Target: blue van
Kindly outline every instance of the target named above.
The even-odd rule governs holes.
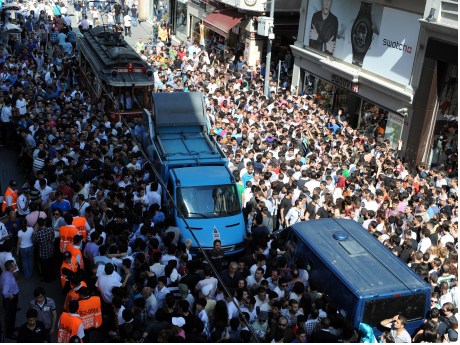
[[[245,251],[245,240],[246,230],[235,179],[228,167],[227,159],[214,138],[210,133],[210,127],[202,94],[197,92],[177,93],[153,93],[153,114],[144,109],[144,120],[141,138],[145,152],[161,176],[162,181],[166,187],[162,189],[162,201],[167,201],[164,210],[182,232],[182,240],[190,239],[192,243],[191,253],[195,255],[199,248],[199,243],[204,250],[211,250],[215,239],[220,239],[225,256]]]
[[[353,321],[353,326],[358,328],[360,323],[365,323],[373,327],[376,337],[383,332],[379,327],[381,321],[396,315],[404,315],[408,320],[406,328],[411,335],[423,323],[426,315],[430,309],[431,290],[429,285],[416,274],[402,261],[368,232],[358,223],[352,220],[329,218],[300,222],[278,232],[277,236],[285,244],[287,257],[290,264],[299,259],[306,264],[306,268],[309,273],[310,280],[314,279],[322,291],[328,294],[347,318]]]

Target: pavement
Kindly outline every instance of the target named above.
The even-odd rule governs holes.
[[[147,42],[147,39],[151,36],[152,32],[152,28],[153,22],[149,21],[143,21],[137,24],[139,25],[131,27],[131,36],[124,36],[124,39],[133,47],[140,37],[145,42]],[[75,23],[74,11],[72,5],[68,10],[69,16],[72,21],[72,25],[74,30],[78,30],[78,23]],[[107,18],[106,14],[102,13],[101,19],[102,23],[107,22]]]
[[[38,271],[38,268],[35,264],[33,276],[27,281],[20,272],[18,284],[20,289],[19,298],[18,309],[16,320],[16,326],[19,327],[26,322],[26,311],[28,310],[30,301],[33,299],[33,292],[36,287],[40,286],[44,287],[48,297],[54,299],[57,309],[58,319],[63,310],[63,306],[65,298],[62,292],[59,280],[51,283],[47,283],[41,282]],[[8,149],[4,147],[0,147],[0,160],[6,163],[0,171],[0,188],[5,189],[9,181],[13,178],[17,179],[18,185],[22,185],[25,181],[25,176],[18,163],[18,155],[20,153],[16,150]],[[142,37],[145,43],[151,33],[152,22],[144,21],[131,29],[131,36],[124,36],[125,40],[132,46]],[[103,342],[104,338],[103,334],[94,333],[89,340],[92,342]],[[74,30],[78,30],[73,14],[72,6],[69,10],[69,15],[72,20],[72,25]],[[3,326],[5,317],[3,308],[0,308],[0,320]],[[17,341],[11,339],[5,338],[5,343],[12,343]],[[57,342],[57,335],[51,336],[51,342]],[[47,10],[52,13],[50,5]]]
[[[29,307],[29,303],[33,298],[33,292],[36,287],[40,286],[44,287],[48,297],[53,298],[56,304],[58,316],[59,317],[63,310],[62,308],[65,297],[62,292],[59,280],[48,284],[40,281],[37,265],[35,266],[33,275],[31,279],[25,280],[20,272],[18,284],[20,289],[18,306],[19,310],[16,319],[16,326],[19,327],[26,322],[26,313]],[[19,151],[0,147],[0,160],[5,163],[0,171],[0,187],[2,191],[8,186],[8,182],[13,178],[17,180],[19,186],[25,182],[25,176],[18,163],[18,159]],[[133,47],[140,37],[147,41],[149,29],[151,33],[151,24],[147,22],[142,22],[137,26],[132,28],[132,35],[124,38]],[[91,342],[100,342],[104,341],[102,334],[92,334]],[[4,319],[8,315],[4,315],[4,309],[0,307],[0,317],[3,326]],[[4,342],[8,343],[17,342],[14,340],[6,338]],[[51,337],[51,342],[57,342],[57,337],[55,335]],[[72,23],[74,30],[78,30],[76,23]],[[73,14],[73,9],[69,9],[69,13]]]

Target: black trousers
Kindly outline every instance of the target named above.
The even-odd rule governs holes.
[[[48,283],[55,280],[56,279],[55,268],[53,257],[51,257],[47,259],[39,258],[39,262],[41,267],[41,271],[43,278],[46,283]]]
[[[3,297],[3,306],[5,310],[5,335],[8,336],[14,333],[14,329],[15,327],[17,310],[18,302],[18,294],[16,294],[12,299]]]

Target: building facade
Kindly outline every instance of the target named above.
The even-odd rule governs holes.
[[[436,122],[441,113],[456,116],[457,102],[457,53],[458,13],[456,0],[433,0],[425,2],[413,0],[398,2],[383,0],[362,1],[358,0],[339,1],[335,0],[302,0],[297,41],[291,47],[295,59],[292,86],[300,92],[307,92],[307,88],[314,88],[324,94],[334,112],[342,108],[351,116],[352,125],[357,126],[373,116],[379,116],[378,126],[384,127],[385,139],[389,139],[392,146],[409,162],[440,163],[439,159],[434,162],[433,141],[436,136]],[[443,84],[452,85],[446,88]]]
[[[205,46],[209,49],[213,49],[218,57],[230,60],[236,56],[243,55],[249,66],[255,66],[258,60],[264,60],[264,52],[266,48],[267,37],[257,35],[257,28],[260,16],[269,16],[269,3],[265,0],[169,0],[168,6],[170,22],[172,26],[172,32],[177,40],[184,41],[189,37],[192,41]],[[274,27],[275,35],[279,34],[296,35],[298,30],[299,9],[301,0],[287,0],[275,2],[275,23]]]

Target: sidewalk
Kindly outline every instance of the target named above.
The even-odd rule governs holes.
[[[139,38],[142,38],[145,43],[151,35],[152,31],[152,22],[148,21],[143,21],[136,26],[131,28],[131,36],[124,36],[124,38],[130,45],[134,47],[135,43],[137,42]],[[74,30],[78,30],[78,23],[75,22],[74,10],[73,6],[69,6],[68,11],[69,16],[72,21],[72,26]],[[102,13],[101,14],[102,23],[106,21],[106,15]],[[51,7],[47,10],[51,11]]]

